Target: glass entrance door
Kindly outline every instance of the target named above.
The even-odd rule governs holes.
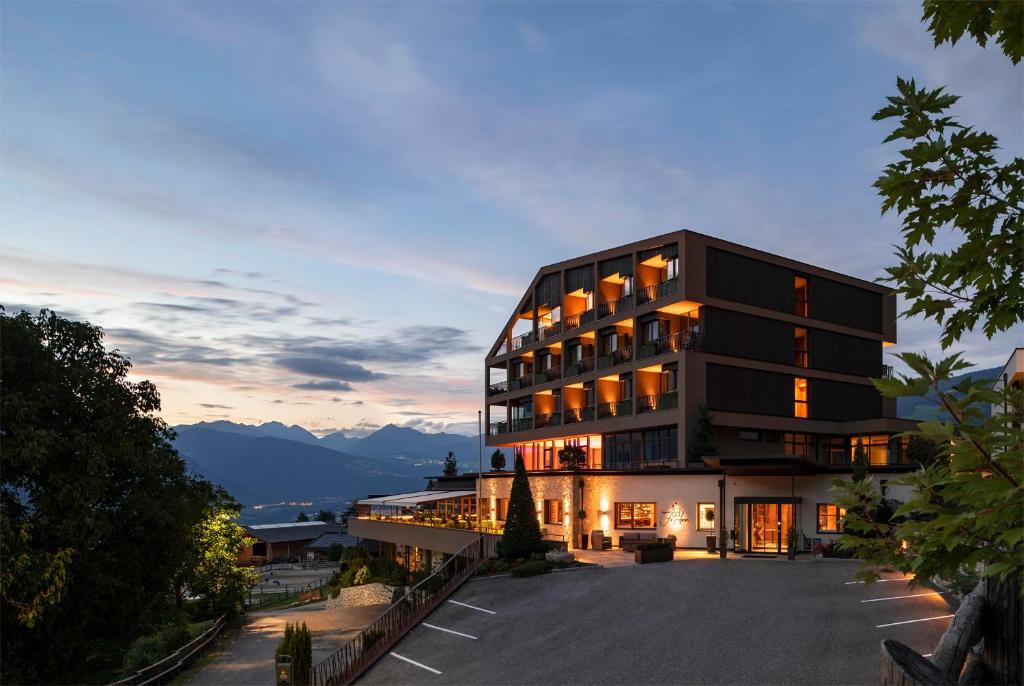
[[[781,553],[787,550],[786,532],[793,524],[793,504],[779,503],[750,503],[749,508],[749,517],[747,529],[749,533],[749,544],[748,549],[755,552]]]

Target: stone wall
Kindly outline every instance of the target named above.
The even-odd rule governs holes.
[[[390,604],[394,590],[393,587],[378,583],[341,588],[339,595],[335,598],[327,599],[327,609],[338,607],[352,607],[383,604]]]

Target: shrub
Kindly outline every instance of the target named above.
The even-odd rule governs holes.
[[[543,560],[531,560],[516,567],[510,573],[516,577],[527,577],[549,573],[554,567],[553,563]]]
[[[587,458],[586,451],[581,447],[577,445],[568,445],[558,451],[558,457],[562,468],[575,471],[580,470],[586,467]]]
[[[336,562],[341,560],[344,550],[344,546],[338,543],[336,543],[329,546],[326,553],[328,560]]]
[[[304,621],[302,624],[286,624],[284,636],[275,651],[275,659],[279,659],[283,655],[291,656],[293,683],[299,686],[307,686],[310,682],[310,674],[312,663],[312,642],[311,633]]]
[[[943,579],[950,590],[959,596],[964,597],[974,590],[980,580],[980,576],[976,570],[969,566],[965,565],[960,567],[955,574],[948,578]]]
[[[342,561],[363,560],[368,559],[370,556],[368,550],[363,546],[354,546],[345,549],[341,557]]]
[[[355,573],[353,580],[353,585],[364,585],[369,583],[371,574],[368,566],[363,566]]]
[[[506,465],[506,459],[502,450],[496,449],[491,457],[491,466],[493,471],[500,471],[504,469]]]
[[[354,585],[355,577],[360,568],[359,569],[352,567],[342,574],[339,579],[339,588],[346,588]]]
[[[145,636],[135,641],[126,653],[124,667],[126,673],[131,674],[158,661],[163,657],[160,637],[154,634]]]

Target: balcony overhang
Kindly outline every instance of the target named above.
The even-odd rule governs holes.
[[[724,455],[703,457],[703,462],[707,467],[722,471],[725,475],[746,476],[784,476],[814,474],[821,472],[820,465],[812,460],[801,456],[783,454],[779,455],[767,454],[769,455]]]

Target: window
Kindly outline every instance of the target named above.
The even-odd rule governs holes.
[[[806,329],[798,327],[794,329],[795,333],[795,354],[794,365],[799,367],[808,368],[808,337]]]
[[[544,469],[551,469],[553,466],[553,460],[554,450],[553,446],[544,446],[543,453],[543,463]]]
[[[715,503],[697,503],[697,530],[702,531],[715,531]]]
[[[615,503],[615,527],[631,529],[655,529],[655,519],[656,503]]]
[[[761,441],[761,431],[752,431],[740,430],[738,433],[739,440],[744,441]]]
[[[619,384],[619,400],[629,400],[633,398],[632,387],[632,378],[631,374],[620,375]]]
[[[632,469],[648,467],[677,467],[677,427],[666,427],[657,429],[609,434],[603,436],[604,460],[604,469]]]
[[[808,418],[807,379],[798,377],[794,379],[794,417],[801,418]]]
[[[785,433],[784,438],[785,455],[795,455],[803,457],[809,457],[813,455],[814,443],[814,436],[810,434],[790,433]]]
[[[850,457],[847,448],[847,442],[845,438],[837,437],[821,438],[820,445],[820,452],[822,461],[834,466],[844,466],[850,464]]]
[[[674,257],[667,260],[666,265],[666,280],[670,280],[678,277],[678,257]]]
[[[817,506],[817,527],[818,533],[841,533],[846,510],[835,504],[829,504],[819,503]]]
[[[544,523],[550,525],[563,525],[564,521],[563,499],[558,499],[546,499],[544,502]]]
[[[794,313],[804,317],[808,316],[808,286],[806,277],[794,276]]]
[[[507,519],[509,503],[509,498],[498,498],[497,501],[497,519],[503,521]]]
[[[601,342],[602,355],[610,355],[618,350],[618,334],[613,331],[602,335]]]
[[[632,295],[633,291],[633,275],[623,276],[622,293],[623,297]]]
[[[870,465],[877,466],[883,466],[889,464],[888,453],[888,448],[889,436],[883,435],[857,436],[851,437],[849,451],[851,465],[855,455],[858,440],[860,441],[867,457]]]
[[[678,366],[673,362],[672,364],[664,365],[663,370],[660,375],[660,392],[664,394],[674,392],[678,389]]]

